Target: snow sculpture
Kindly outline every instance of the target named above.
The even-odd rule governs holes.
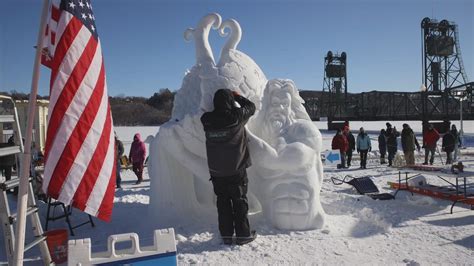
[[[255,182],[250,188],[254,187],[259,192],[255,194],[263,206],[263,212],[270,221],[278,228],[299,230],[321,228],[324,222],[324,212],[320,203],[320,192],[323,174],[323,169],[320,157],[322,137],[319,131],[309,117],[304,108],[302,99],[299,95],[295,85],[291,80],[274,79],[268,82],[264,92],[262,109],[250,123],[254,130],[250,134],[250,143],[249,147],[251,158],[258,158],[249,170],[249,175]]]
[[[164,226],[172,225],[176,220],[182,221],[183,214],[191,222],[195,219],[215,221],[216,214],[212,188],[209,182],[209,175],[205,147],[205,137],[200,118],[203,112],[213,109],[212,99],[214,92],[220,88],[227,88],[238,91],[243,95],[253,100],[258,104],[267,80],[260,68],[250,57],[235,49],[241,38],[241,28],[235,20],[222,21],[220,15],[213,13],[202,18],[196,29],[186,29],[184,36],[186,40],[194,39],[196,51],[196,64],[186,74],[183,80],[182,86],[175,96],[172,118],[169,122],[161,126],[159,132],[150,147],[149,173],[151,178],[151,192],[150,205],[151,215],[155,215],[157,221]],[[208,40],[211,28],[218,29],[221,36],[227,36],[225,29],[230,29],[229,39],[221,51],[221,57],[219,62],[216,66]],[[251,204],[258,207],[259,203]],[[249,199],[255,198],[249,194]]]
[[[162,127],[150,146],[149,172],[151,181],[150,214],[159,225],[167,226],[179,224],[183,225],[183,221],[205,223],[217,223],[217,218],[214,196],[207,165],[205,137],[200,118],[203,112],[213,110],[212,96],[220,87],[235,90],[255,103],[258,108],[262,100],[266,109],[259,112],[265,117],[256,116],[254,122],[249,123],[248,130],[253,132],[251,142],[257,148],[249,150],[256,155],[251,158],[255,166],[249,169],[250,180],[254,179],[255,186],[250,186],[248,195],[250,208],[250,212],[259,212],[262,208],[268,218],[272,219],[275,226],[285,229],[305,229],[321,227],[323,221],[322,217],[323,213],[319,201],[320,180],[315,177],[322,178],[322,167],[318,156],[321,144],[320,133],[310,121],[302,106],[294,84],[290,81],[271,81],[267,87],[270,91],[279,82],[283,82],[284,88],[294,88],[291,92],[291,111],[279,114],[271,107],[271,96],[262,97],[267,81],[261,69],[249,56],[236,49],[242,34],[239,24],[234,20],[222,21],[220,15],[213,13],[203,17],[196,29],[188,29],[185,33],[185,40],[194,39],[196,50],[196,64],[186,73],[181,87],[175,97],[172,119]],[[221,52],[219,62],[215,63],[208,39],[211,28],[218,29],[221,36],[230,35]],[[296,162],[289,155],[300,158],[290,175],[284,178],[276,164],[292,164]],[[257,126],[267,120],[266,112],[272,120],[270,125],[282,127],[278,133],[270,128],[260,130]],[[286,211],[294,206],[298,209]],[[286,201],[281,197],[288,195]],[[226,33],[227,28],[231,34]]]

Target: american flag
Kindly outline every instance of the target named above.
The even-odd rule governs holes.
[[[98,36],[91,4],[89,0],[51,0],[43,52],[43,63],[51,68],[49,116],[45,153],[46,160],[44,173],[43,190],[51,197],[106,221],[110,220],[113,204],[116,171],[115,162],[115,149],[112,118],[108,98],[104,65],[100,42]]]

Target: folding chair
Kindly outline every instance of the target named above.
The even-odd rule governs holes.
[[[88,216],[88,220],[77,225],[73,226],[71,222],[70,217],[72,214],[72,206],[70,205],[66,206],[64,203],[54,200],[53,199],[49,197],[47,201],[48,206],[47,207],[45,230],[47,230],[48,229],[49,221],[55,221],[59,219],[65,218],[67,224],[70,232],[71,236],[74,236],[74,232],[73,229],[74,229],[87,224],[90,223],[92,227],[96,227],[92,219],[91,215],[87,214]],[[55,215],[55,211],[56,207],[60,207],[63,213],[59,215]]]
[[[355,178],[347,174],[342,180],[335,177],[331,177],[333,184],[338,185],[345,183],[352,185],[356,189],[358,193],[362,195],[366,195],[375,200],[387,200],[394,199],[393,195],[389,193],[379,193],[379,190],[372,180],[369,176]],[[353,178],[349,181],[345,180],[349,178]]]

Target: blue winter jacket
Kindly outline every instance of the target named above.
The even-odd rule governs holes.
[[[363,134],[358,134],[357,139],[357,150],[367,150],[371,149],[371,144],[370,137],[365,133]]]

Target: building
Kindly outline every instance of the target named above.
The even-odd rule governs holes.
[[[7,143],[8,138],[13,135],[16,127],[11,121],[14,121],[15,109],[17,110],[19,123],[21,134],[24,138],[26,133],[28,108],[28,100],[16,100],[13,105],[12,97],[0,95],[0,142]],[[32,142],[34,142],[37,148],[44,151],[47,129],[47,121],[49,100],[38,100],[35,109],[35,118],[33,126],[33,135]]]
[[[47,132],[48,110],[49,100],[38,99],[36,105],[35,118],[33,126],[33,136],[32,141],[36,144],[37,148],[43,151],[45,147],[46,134]],[[28,100],[17,100],[15,103],[17,109],[20,125],[22,136],[26,136],[27,119],[28,109]]]

